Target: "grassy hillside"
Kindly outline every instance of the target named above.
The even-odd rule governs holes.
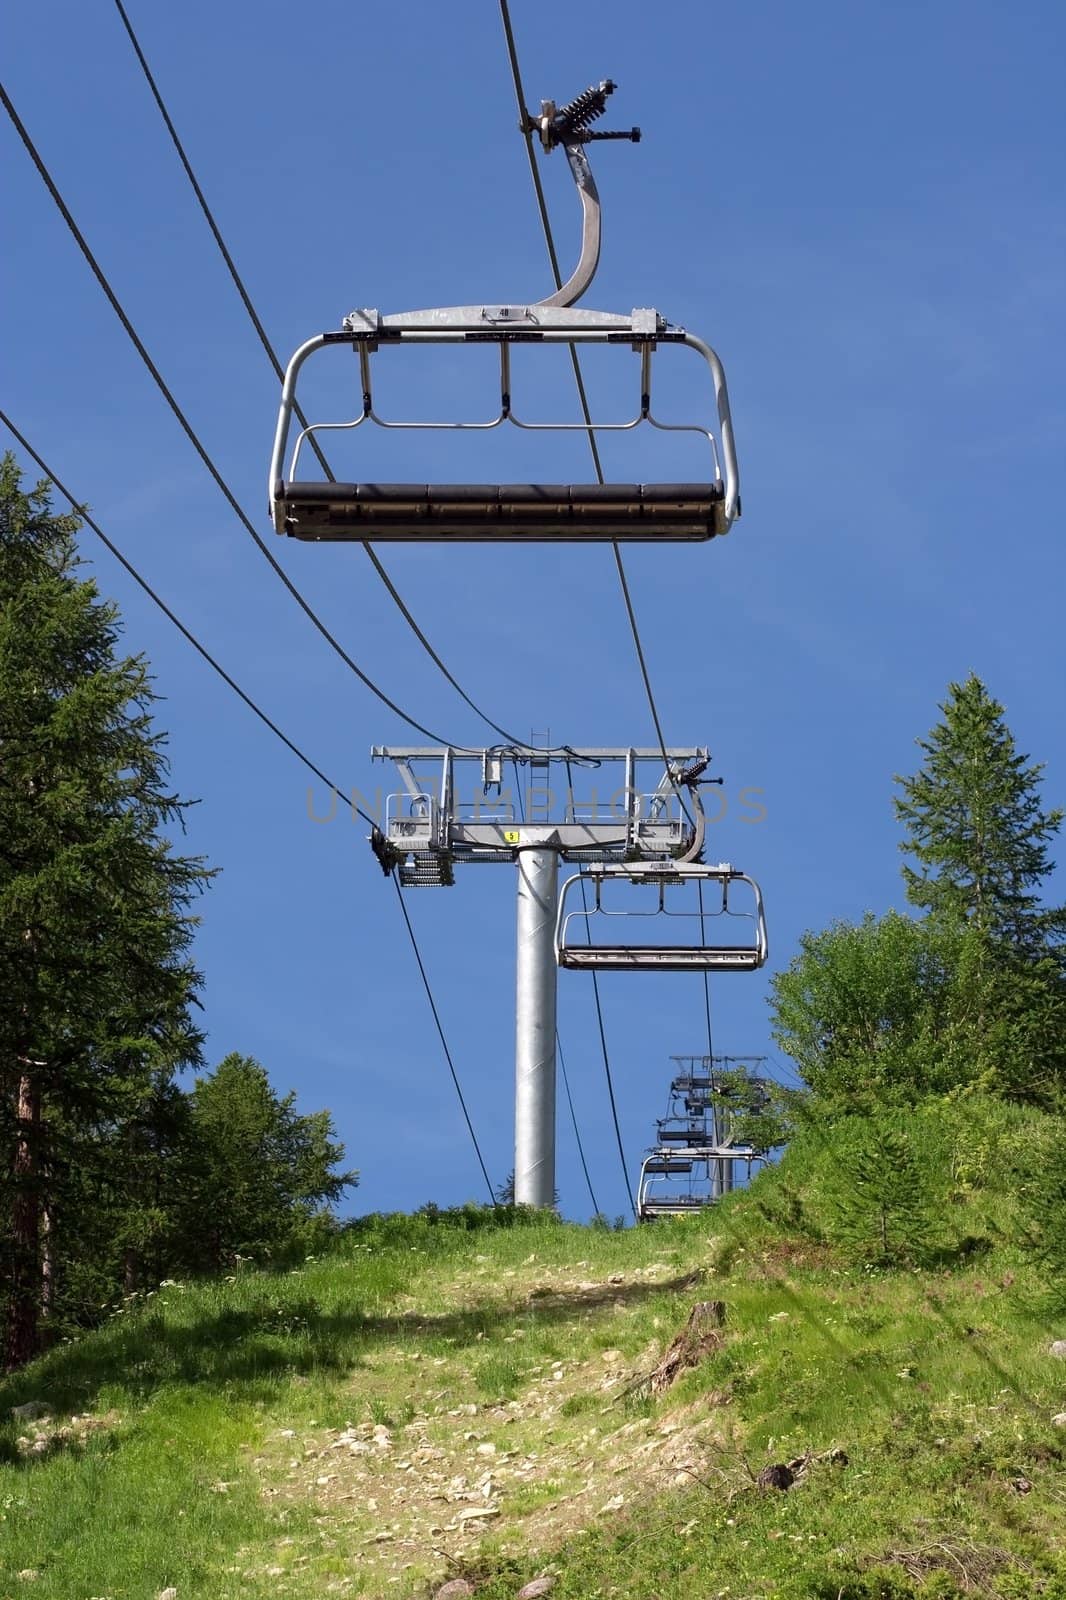
[[[914,1594],[1066,1597],[1066,1431],[1051,1420],[1066,1408],[1066,1367],[1048,1348],[1066,1329],[1047,1324],[1034,1271],[1004,1250],[955,1273],[873,1275],[841,1266],[824,1248],[773,1237],[750,1196],[736,1195],[711,1217],[620,1234],[551,1223],[472,1231],[410,1219],[348,1238],[336,1255],[284,1276],[253,1272],[210,1287],[169,1286],[78,1343],[60,1347],[4,1386],[0,1407],[47,1403],[52,1417],[4,1422],[0,1468],[0,1595],[5,1600],[150,1600],[172,1588],[180,1600],[426,1595],[464,1573],[487,1600],[504,1600],[538,1574],[555,1574],[554,1599],[617,1595],[643,1600],[868,1600]],[[697,1300],[726,1303],[720,1346],[657,1399],[627,1390],[655,1365]],[[752,1481],[766,1465],[792,1462],[797,1479],[789,1490],[761,1489]]]

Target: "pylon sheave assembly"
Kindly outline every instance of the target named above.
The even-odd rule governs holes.
[[[276,532],[306,541],[503,542],[701,542],[727,533],[740,513],[739,479],[726,380],[720,358],[708,343],[648,307],[621,314],[574,308],[594,277],[600,254],[601,210],[586,150],[592,141],[616,138],[639,140],[639,129],[616,134],[592,129],[615,85],[608,79],[561,108],[545,100],[539,116],[525,115],[524,130],[537,133],[546,152],[563,147],[582,203],[583,231],[580,258],[570,280],[544,300],[444,307],[387,315],[369,307],[350,312],[339,330],[317,334],[296,349],[285,374],[269,472],[269,509]],[[486,432],[507,426],[538,434],[626,434],[642,426],[699,439],[704,464],[700,481],[656,483],[384,483],[375,476],[372,452],[358,481],[337,481],[303,476],[310,444],[324,435],[353,434],[362,429]],[[637,354],[637,399],[632,419],[622,422],[533,421],[523,414],[512,387],[512,350],[518,345],[556,346],[563,361],[568,347],[617,346]],[[497,347],[500,390],[493,414],[481,420],[406,420],[382,416],[375,399],[375,363],[397,361],[406,348],[429,345]],[[661,422],[652,408],[653,358],[661,345],[686,346],[705,362],[709,377],[708,417],[688,423]],[[358,379],[349,416],[301,425],[289,449],[300,374],[310,357],[339,350],[356,354]]]

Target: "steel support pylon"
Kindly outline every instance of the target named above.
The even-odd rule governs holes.
[[[557,965],[555,951],[555,929],[558,901],[559,849],[546,846],[533,846],[518,850],[515,1081],[515,1144],[514,1193],[515,1203],[550,1208],[555,1202],[555,1141]]]

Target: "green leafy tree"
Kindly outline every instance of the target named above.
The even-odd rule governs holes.
[[[771,1012],[774,1038],[793,1060],[824,1111],[865,1111],[885,1102],[907,1103],[978,1081],[989,1068],[985,1058],[974,1052],[976,1021],[985,1006],[986,977],[981,967],[979,941],[963,926],[930,924],[892,911],[880,919],[869,914],[860,925],[839,922],[821,933],[804,933],[797,958],[772,980]]]
[[[195,922],[189,908],[208,876],[201,861],[175,854],[163,830],[181,820],[184,804],[170,792],[163,737],[152,728],[153,692],[144,658],[120,654],[118,613],[80,572],[74,539],[77,518],[52,514],[45,484],[24,494],[14,459],[0,463],[0,1138],[4,1145],[3,1206],[9,1226],[1,1260],[6,1365],[19,1365],[36,1352],[64,1261],[63,1222],[70,1199],[107,1143],[105,1133],[129,1117],[160,1076],[198,1059],[201,1038],[192,1016],[199,977],[188,955]]]
[[[1061,981],[1044,963],[991,960],[987,939],[974,924],[930,917],[915,919],[892,911],[879,919],[869,914],[860,925],[839,922],[823,932],[803,934],[800,951],[789,967],[772,979],[771,1013],[774,1038],[797,1065],[815,1100],[809,1110],[824,1116],[869,1111],[884,1104],[913,1104],[926,1097],[974,1090],[1053,1107],[1066,1074],[1066,1010]]]
[[[314,1249],[333,1228],[329,1208],[357,1179],[357,1173],[337,1171],[345,1150],[336,1140],[329,1111],[301,1114],[295,1110],[295,1095],[277,1096],[262,1065],[250,1057],[231,1052],[209,1076],[197,1079],[190,1096],[190,1117],[185,1150],[175,1175],[177,1208],[185,1240],[185,1265],[190,1270],[210,1271],[231,1264],[238,1255],[266,1259],[296,1247]]]
[[[793,1129],[796,1105],[801,1097],[798,1093],[768,1079],[757,1077],[742,1067],[722,1069],[715,1068],[714,1085],[708,1095],[721,1136],[739,1147],[748,1147],[763,1154],[786,1145]]]
[[[1039,891],[1054,869],[1048,846],[1060,828],[1064,811],[1043,809],[1039,790],[1043,767],[1018,752],[1002,708],[972,672],[964,683],[951,683],[941,721],[919,745],[925,759],[917,775],[895,779],[902,793],[894,800],[897,815],[908,830],[900,848],[917,863],[903,868],[908,900],[934,916],[968,921],[993,943],[1018,954],[1041,956],[1060,944],[1066,932],[1066,909],[1045,907]]]

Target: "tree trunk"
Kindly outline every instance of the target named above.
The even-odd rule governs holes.
[[[41,1098],[39,1081],[24,1068],[19,1078],[13,1167],[12,1244],[12,1272],[5,1341],[5,1368],[12,1371],[32,1359],[39,1349],[39,1312],[41,1285],[40,1235],[41,1227],[38,1175]]]
[[[40,1214],[40,1318],[42,1323],[47,1322],[54,1312],[55,1289],[55,1270],[53,1220],[52,1209],[46,1200],[42,1200]]]

